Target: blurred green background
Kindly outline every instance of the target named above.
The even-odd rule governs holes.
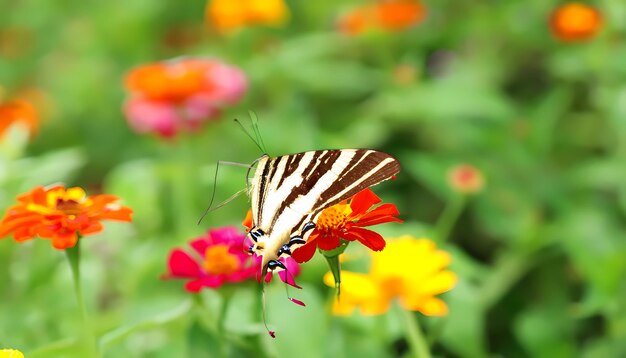
[[[240,225],[249,204],[242,197],[196,223],[209,201],[217,160],[249,163],[262,154],[231,119],[248,120],[248,109],[257,112],[263,137],[271,156],[324,148],[372,147],[395,155],[404,167],[397,179],[375,187],[377,194],[398,207],[405,224],[384,226],[381,231],[387,238],[407,234],[437,239],[437,221],[460,198],[446,182],[446,173],[454,164],[469,163],[480,169],[487,180],[483,191],[468,198],[443,248],[453,254],[452,270],[460,277],[456,288],[443,296],[451,311],[445,318],[419,317],[437,357],[617,357],[626,355],[626,225],[626,3],[620,0],[593,1],[604,17],[603,29],[593,40],[566,44],[552,37],[547,19],[560,1],[533,0],[424,2],[428,15],[422,23],[400,32],[372,31],[356,36],[341,35],[334,26],[339,15],[364,1],[287,1],[291,18],[281,27],[250,26],[231,34],[220,34],[205,23],[203,1],[84,1],[0,0],[0,85],[5,99],[26,88],[41,91],[41,132],[31,141],[5,139],[0,164],[0,209],[14,204],[16,194],[56,182],[120,196],[135,212],[133,225],[110,223],[102,234],[84,239],[83,279],[89,313],[108,357],[212,357],[220,343],[202,325],[212,317],[194,309],[181,281],[161,281],[169,251],[214,227]],[[308,304],[304,309],[287,302],[280,284],[269,287],[268,320],[279,334],[275,341],[267,336],[253,311],[256,285],[239,286],[227,313],[226,330],[254,346],[232,344],[230,356],[367,357],[402,356],[409,354],[398,316],[334,318],[328,311],[334,292],[321,283],[327,264],[317,257],[302,268],[302,291],[294,293]],[[167,140],[131,132],[122,114],[124,74],[137,65],[182,56],[212,56],[243,68],[251,84],[244,101],[195,133]],[[64,254],[40,239],[17,246],[9,237],[0,243],[0,347],[20,348],[29,357],[76,357],[73,339],[80,324]],[[245,169],[222,168],[218,179],[216,200],[223,200],[244,186]],[[201,296],[215,312],[222,298],[207,289]]]

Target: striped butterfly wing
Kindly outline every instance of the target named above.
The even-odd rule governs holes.
[[[258,244],[263,257],[263,273],[267,271],[267,262],[278,259],[280,248],[289,242],[292,237],[302,235],[303,227],[310,222],[314,222],[324,209],[352,196],[362,190],[390,178],[399,172],[400,166],[397,160],[388,154],[368,149],[346,149],[313,151],[271,158],[267,156],[259,158],[250,191],[252,206],[253,230],[257,231],[253,240]]]

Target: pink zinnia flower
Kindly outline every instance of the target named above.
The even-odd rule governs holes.
[[[205,235],[188,243],[190,247],[188,250],[177,248],[171,251],[168,261],[168,271],[163,278],[189,279],[185,286],[186,290],[190,292],[199,292],[203,287],[218,288],[227,283],[235,283],[255,279],[260,271],[261,262],[260,258],[252,257],[242,250],[246,235],[241,233],[235,227],[226,227],[212,230]],[[299,267],[293,260],[289,259],[282,262],[288,267],[288,274],[281,272],[280,276],[283,281],[293,286],[297,287],[292,276],[299,274]],[[266,278],[267,283],[271,280],[271,272]]]
[[[215,59],[201,58],[183,58],[143,65],[129,72],[125,80],[126,87],[130,94],[124,106],[124,112],[131,127],[139,133],[154,132],[164,137],[172,137],[182,130],[193,131],[198,129],[203,122],[214,119],[220,115],[222,109],[235,104],[241,100],[247,88],[247,80],[245,74],[238,68]]]

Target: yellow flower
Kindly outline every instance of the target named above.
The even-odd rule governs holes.
[[[355,308],[359,308],[361,313],[365,315],[376,315],[385,313],[389,308],[392,301],[397,298],[403,308],[414,311],[418,311],[428,316],[441,316],[447,314],[448,308],[444,301],[433,296],[448,291],[455,285],[457,278],[455,274],[444,269],[449,265],[451,259],[448,253],[437,249],[435,243],[427,239],[418,239],[407,235],[396,239],[390,239],[386,248],[381,252],[370,252],[372,259],[371,271],[366,274],[342,271],[341,296],[334,304],[333,313],[337,315],[350,315]],[[324,281],[329,287],[334,287],[334,279],[330,272],[324,276]]]
[[[274,25],[280,25],[284,23],[289,15],[288,10],[283,0],[211,0],[207,5],[205,17],[207,22],[219,31],[228,32],[244,26],[261,24]]]
[[[9,349],[0,349],[0,358],[24,358],[24,357],[23,353],[17,350]]]

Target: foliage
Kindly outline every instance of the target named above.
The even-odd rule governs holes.
[[[234,290],[205,291],[192,297],[179,282],[161,280],[170,250],[206,233],[209,228],[240,225],[250,204],[242,197],[207,215],[200,225],[195,224],[210,201],[218,159],[249,164],[262,153],[231,119],[248,123],[248,109],[259,115],[261,133],[271,156],[324,148],[375,148],[397,156],[403,169],[396,179],[373,188],[384,201],[396,204],[404,224],[385,224],[379,231],[385,238],[407,235],[431,238],[452,255],[450,270],[458,276],[457,287],[441,296],[450,309],[447,317],[418,317],[435,356],[485,357],[490,356],[626,356],[626,239],[624,221],[626,213],[626,56],[626,4],[619,0],[599,1],[604,26],[595,36],[579,42],[563,42],[552,35],[549,17],[560,1],[514,0],[491,2],[429,1],[424,21],[400,32],[375,29],[356,35],[341,34],[333,24],[340,15],[366,1],[287,1],[290,17],[282,27],[251,26],[225,33],[204,23],[205,2],[195,1],[68,2],[33,0],[0,0],[0,91],[6,99],[24,97],[33,100],[42,119],[34,139],[17,126],[5,133],[0,148],[0,209],[14,205],[16,195],[59,182],[117,196],[134,211],[133,224],[107,223],[105,232],[81,239],[83,292],[93,328],[105,357],[197,357],[220,353],[226,356],[408,356],[405,316],[396,305],[383,316],[334,317],[329,313],[336,293],[321,281],[328,268],[320,254],[302,268],[297,297],[307,303],[304,308],[288,302],[278,279],[267,287],[267,320],[278,335],[273,341],[262,327],[260,293],[253,281]],[[64,255],[40,239],[17,245],[9,238],[0,241],[0,348],[17,348],[28,357],[80,357],[77,329],[81,324]],[[171,139],[133,133],[123,116],[124,77],[135,66],[182,56],[215,57],[242,68],[249,80],[246,96],[196,133],[182,133]],[[478,168],[485,178],[482,191],[467,196],[448,186],[448,170],[464,162]],[[245,168],[219,166],[215,203],[245,187]],[[357,260],[344,264],[349,271],[367,272],[367,261]],[[347,251],[358,258],[365,256],[354,244]]]

